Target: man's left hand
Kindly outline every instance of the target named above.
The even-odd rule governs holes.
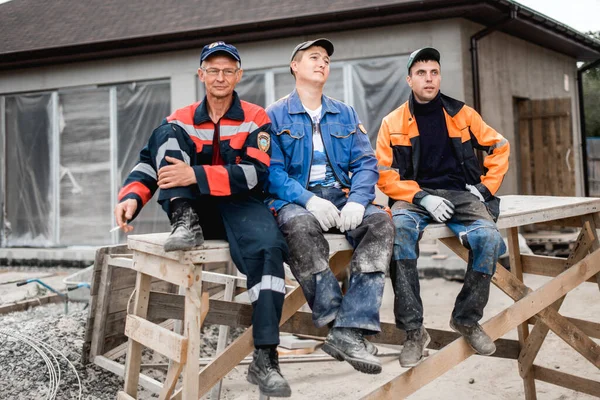
[[[365,210],[364,206],[358,203],[354,202],[347,202],[345,206],[342,208],[340,216],[341,221],[340,223],[339,230],[342,232],[349,231],[354,229],[362,222]]]
[[[468,190],[474,195],[482,202],[485,202],[485,200],[483,196],[479,190],[474,186],[472,185],[466,184],[466,189]]]
[[[162,189],[167,189],[175,187],[185,187],[197,183],[196,177],[193,168],[180,160],[166,155],[165,160],[171,164],[160,168],[158,172],[158,186]]]

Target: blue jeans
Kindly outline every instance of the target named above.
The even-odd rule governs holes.
[[[313,314],[313,322],[318,328],[333,322],[333,327],[360,328],[366,334],[373,334],[380,331],[379,309],[381,305],[386,273],[392,253],[394,230],[393,224],[386,212],[377,206],[370,204],[366,208],[363,220],[355,229],[344,233],[355,250],[350,263],[350,284],[347,293],[343,295],[336,279],[329,267],[329,245],[319,224],[314,215],[300,205],[288,204],[281,209],[277,216],[277,222],[287,241],[290,252],[289,265],[294,275],[301,286]],[[311,189],[316,195],[330,201],[339,209],[343,208],[347,199],[342,189],[317,187]],[[332,229],[329,233],[340,232]]]
[[[445,198],[455,205],[455,213],[446,224],[469,251],[469,256],[464,285],[456,300],[452,317],[459,325],[474,326],[481,318],[489,297],[489,288],[498,257],[506,251],[506,246],[493,220],[484,203],[467,191],[436,190],[426,190],[431,194]],[[425,209],[417,205],[403,201],[396,201],[392,207],[393,220],[396,230],[394,245],[393,261],[390,272],[395,294],[394,312],[397,326],[404,330],[420,329],[423,323],[423,312],[417,268],[417,261],[419,254],[419,241],[426,226],[433,220]]]

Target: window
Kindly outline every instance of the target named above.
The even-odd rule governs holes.
[[[331,63],[329,78],[324,88],[324,95],[343,101],[355,108],[363,124],[368,131],[372,146],[375,147],[377,134],[383,117],[406,101],[410,93],[410,89],[405,81],[405,66],[409,56],[396,56],[371,59],[363,59]],[[277,100],[289,94],[295,87],[294,79],[287,66],[265,70],[244,71],[243,77],[236,89],[242,99],[265,107]],[[204,96],[203,88],[199,88],[198,93],[199,99]]]
[[[0,133],[4,132],[5,139],[0,148],[4,162],[0,203],[4,204],[6,216],[1,227],[2,246],[96,245],[119,241],[119,233],[108,233],[114,223],[112,211],[115,204],[118,190],[129,172],[137,162],[139,153],[154,129],[170,112],[170,85],[167,80],[53,91],[49,93],[23,94],[0,97]],[[135,221],[136,234],[169,230],[168,219],[155,201],[150,201]]]

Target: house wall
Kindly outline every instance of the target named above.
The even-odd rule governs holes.
[[[570,97],[572,106],[573,157],[576,167],[576,195],[583,195],[583,171],[576,78],[577,67],[575,59],[541,47],[500,32],[495,32],[479,40],[478,44],[482,115],[486,122],[504,135],[512,145],[511,165],[499,194],[519,194],[518,169],[518,141],[514,109],[514,98],[543,99]],[[463,59],[465,63],[463,79],[465,86],[466,98],[472,100],[472,78],[470,66],[470,36],[484,27],[467,21],[462,21],[463,31]],[[565,87],[565,75],[568,81],[568,88]]]
[[[198,67],[199,48],[193,50],[179,51],[96,61],[74,63],[0,72],[0,94],[37,91],[91,85],[98,85],[141,80],[168,78],[171,82],[171,104],[174,109],[196,101],[197,81],[195,73]],[[445,54],[443,62],[445,75],[449,77],[444,83],[444,91],[461,99],[464,95],[464,89],[460,51],[461,23],[459,19],[445,20],[324,34],[320,35],[311,35],[310,39],[326,35],[335,45],[334,61],[339,60],[408,54],[415,49],[425,46],[434,46]],[[293,38],[239,44],[238,48],[242,56],[244,69],[259,69],[288,65],[292,48],[309,37],[293,37]]]

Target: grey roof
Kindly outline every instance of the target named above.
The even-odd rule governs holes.
[[[447,18],[464,18],[489,26],[505,19],[516,2],[508,0],[295,0],[161,0],[157,1],[139,0],[13,0],[0,5],[0,69],[10,69],[57,63],[199,47],[216,39],[225,40],[236,43],[309,34]],[[600,42],[530,9],[519,7],[517,19],[502,27],[502,31],[581,60],[600,59]]]

